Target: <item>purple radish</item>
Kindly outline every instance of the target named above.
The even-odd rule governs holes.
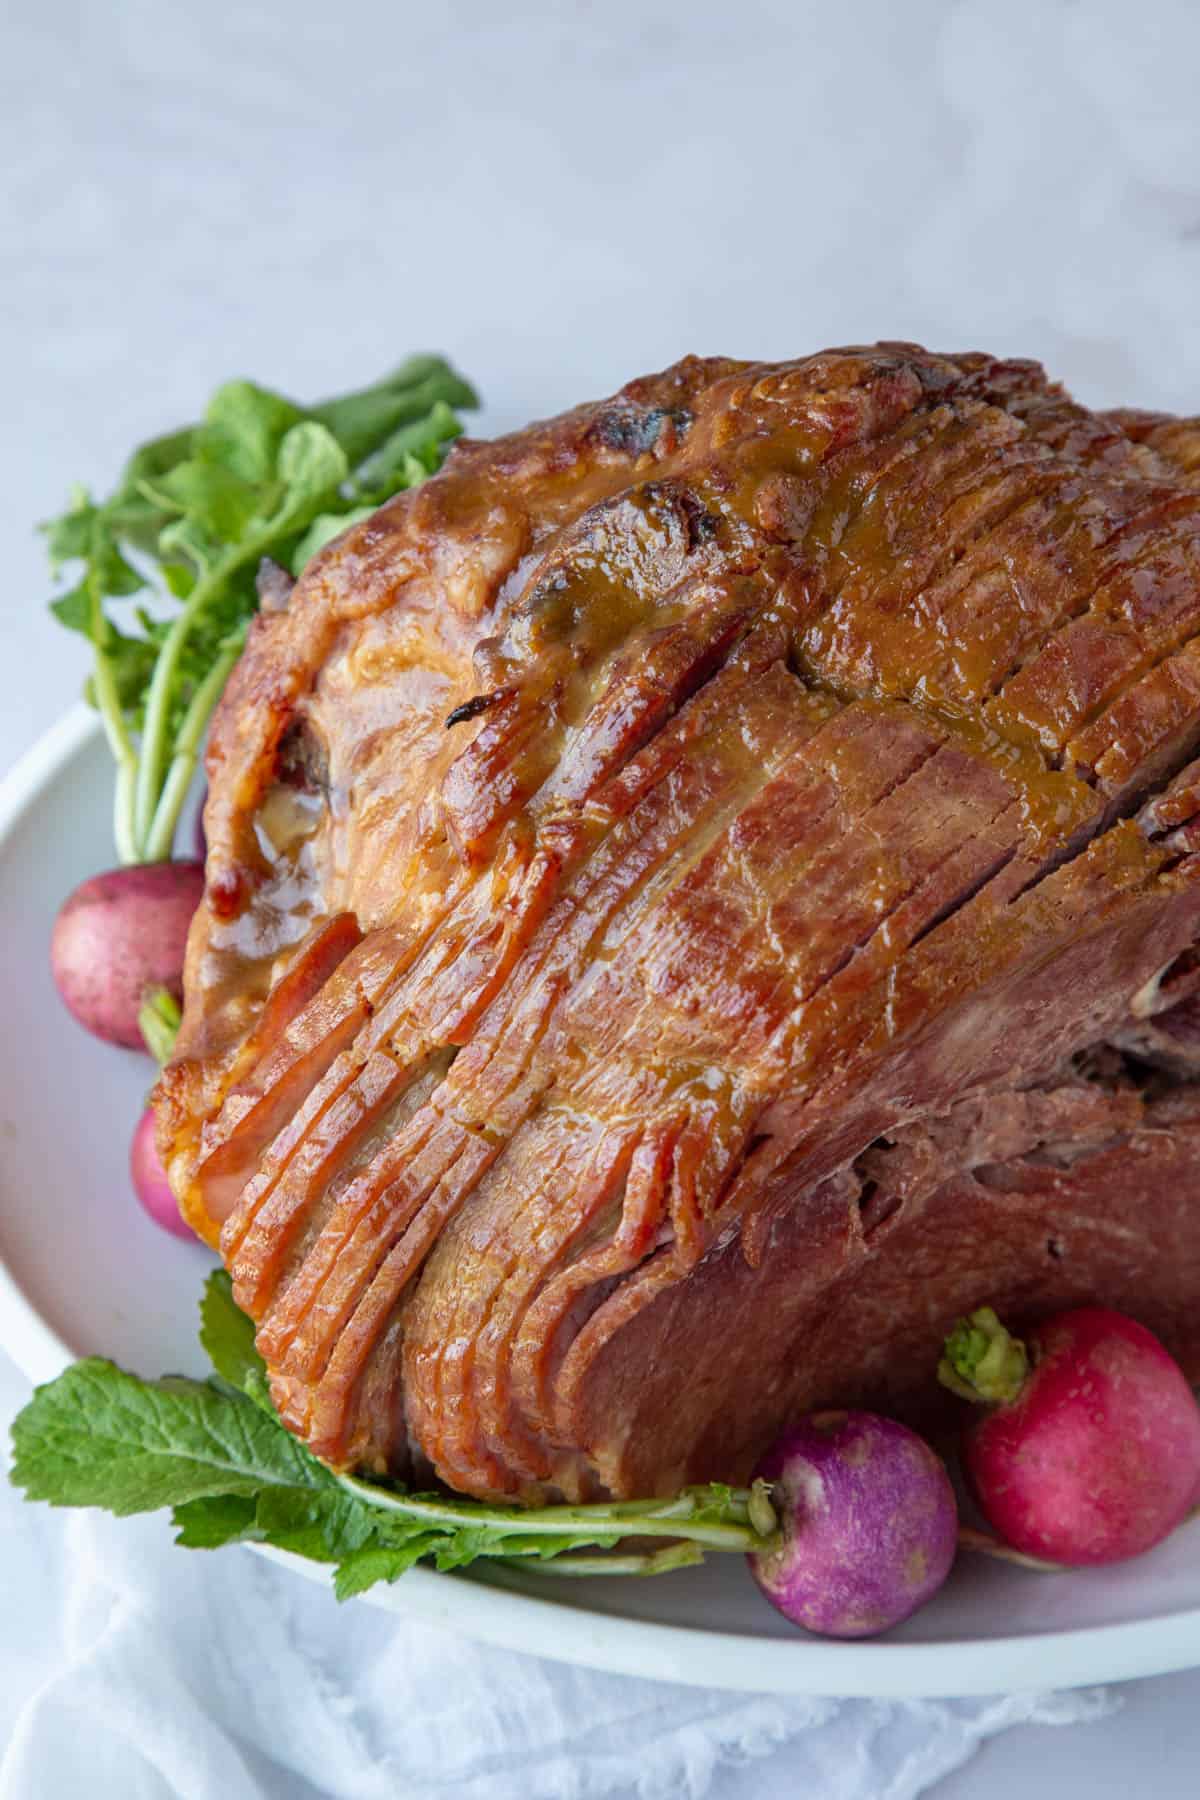
[[[60,910],[54,926],[51,948],[52,974],[61,997],[78,1022],[98,1038],[129,1048],[145,1048],[137,1017],[147,989],[162,986],[179,1000],[188,929],[205,890],[203,866],[190,860],[124,867],[89,879],[74,891]]]
[[[194,1238],[193,1232],[181,1216],[158,1153],[155,1137],[155,1121],[153,1111],[147,1108],[139,1121],[131,1143],[130,1170],[135,1193],[144,1210],[157,1225],[179,1237]]]
[[[770,1500],[780,1522],[778,1542],[748,1557],[753,1576],[767,1598],[792,1621],[820,1635],[849,1639],[876,1635],[910,1616],[941,1588],[955,1558],[958,1524],[955,1497],[943,1463],[921,1438],[897,1422],[865,1412],[830,1411],[810,1415],[785,1434],[763,1458],[754,1474],[770,1484]]]

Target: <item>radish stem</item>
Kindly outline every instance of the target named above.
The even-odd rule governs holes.
[[[1029,1360],[1024,1343],[1010,1334],[991,1307],[983,1306],[959,1321],[946,1341],[945,1352],[938,1369],[939,1381],[958,1396],[979,1404],[1005,1404],[1015,1399],[1029,1374]]]

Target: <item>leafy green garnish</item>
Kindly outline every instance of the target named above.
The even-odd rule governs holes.
[[[257,602],[255,575],[264,557],[298,573],[321,547],[392,495],[418,484],[437,469],[462,427],[456,409],[478,405],[474,391],[441,357],[420,355],[373,386],[306,408],[249,381],[229,381],[213,394],[202,423],[146,443],[131,456],[115,492],[101,504],[77,488],[65,513],[44,527],[53,572],[71,564],[75,576],[50,605],[59,622],[91,640],[94,659],[87,695],[99,710],[118,770],[113,825],[122,862],[155,861],[168,855],[208,721],[243,645]]]
[[[218,1270],[209,1277],[201,1304],[201,1339],[216,1372],[207,1382],[175,1377],[147,1382],[100,1358],[85,1359],[37,1392],[13,1424],[12,1480],[30,1499],[68,1506],[95,1506],[122,1515],[171,1507],[180,1545],[207,1550],[243,1540],[270,1544],[335,1566],[334,1589],[343,1599],[400,1576],[418,1560],[429,1558],[446,1571],[485,1557],[514,1567],[532,1559],[560,1574],[654,1574],[702,1560],[705,1548],[746,1551],[765,1547],[775,1523],[763,1483],[748,1491],[715,1485],[688,1489],[671,1499],[528,1509],[492,1505],[443,1494],[412,1494],[400,1487],[333,1473],[288,1432],[274,1413],[250,1321],[235,1306],[228,1274]],[[626,1538],[672,1539],[662,1549],[607,1555]]]
[[[217,1374],[231,1386],[260,1401],[267,1395],[267,1368],[256,1348],[253,1323],[233,1301],[231,1277],[224,1270],[215,1270],[209,1275],[200,1303],[200,1343]]]
[[[60,1505],[97,1505],[119,1516],[220,1496],[253,1498],[280,1486],[293,1491],[337,1484],[301,1446],[243,1395],[207,1382],[172,1376],[150,1383],[94,1356],[73,1365],[60,1377],[40,1390],[14,1423],[14,1478],[30,1497]]]

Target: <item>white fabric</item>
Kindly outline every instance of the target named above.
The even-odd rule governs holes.
[[[239,1548],[208,1554],[177,1550],[166,1521],[56,1512],[27,1504],[5,1482],[0,1502],[0,1800],[300,1800],[436,1800],[600,1800],[614,1795],[656,1800],[761,1794],[772,1772],[784,1773],[791,1793],[829,1800],[910,1800],[967,1759],[985,1738],[1023,1720],[1061,1723],[1096,1717],[1116,1702],[1103,1693],[904,1704],[753,1697],[634,1681],[481,1647],[451,1633],[354,1604],[339,1608],[325,1591]],[[5,1426],[26,1395],[20,1376],[0,1357],[0,1414]]]

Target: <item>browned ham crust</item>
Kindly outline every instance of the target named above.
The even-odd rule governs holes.
[[[443,473],[333,543],[256,625],[215,722],[210,758],[208,893],[190,939],[184,1032],[158,1095],[162,1146],[187,1217],[225,1256],[288,1424],[334,1464],[435,1472],[464,1492],[522,1496],[668,1490],[687,1478],[737,1478],[791,1411],[863,1397],[920,1410],[941,1334],[957,1312],[986,1299],[1028,1313],[1085,1297],[1128,1307],[1200,1374],[1200,1105],[1190,1079],[1200,1068],[1200,759],[1200,428],[1192,421],[1079,408],[1033,364],[886,344],[773,365],[690,359],[605,401],[491,444],[460,444]]]

